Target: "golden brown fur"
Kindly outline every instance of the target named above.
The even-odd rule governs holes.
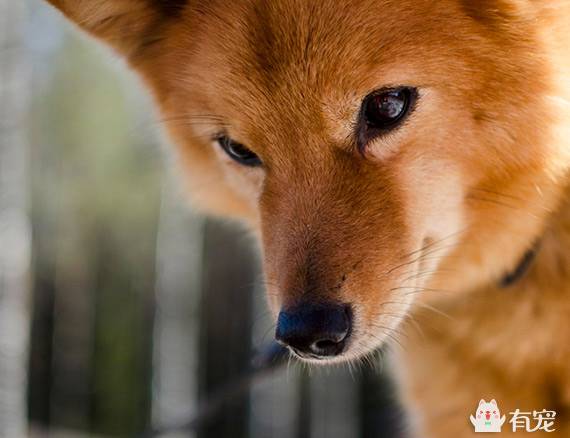
[[[504,413],[514,409],[557,409],[557,436],[570,436],[570,212],[567,198],[569,155],[570,2],[562,0],[321,0],[166,1],[156,0],[50,0],[86,30],[111,45],[139,72],[153,93],[175,143],[195,199],[211,211],[245,218],[261,237],[272,310],[311,294],[316,299],[334,298],[352,304],[356,321],[351,348],[343,360],[365,354],[405,329],[403,391],[414,411],[419,437],[461,437],[473,434],[468,418],[480,397],[497,398]],[[356,150],[353,129],[362,99],[375,89],[406,84],[421,90],[417,108],[403,127],[367,146],[364,156]],[[245,169],[227,159],[211,141],[222,131],[254,150],[265,163],[264,169]],[[511,288],[497,288],[498,280],[517,265],[527,250],[539,241],[539,252],[530,272]],[[418,322],[422,335],[400,323],[410,318]]]

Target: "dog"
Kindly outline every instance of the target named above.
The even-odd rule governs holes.
[[[399,342],[404,348],[395,348],[401,396],[410,413],[412,434],[419,437],[468,437],[475,433],[468,419],[478,399],[496,399],[503,412],[555,410],[554,436],[570,437],[570,205],[568,201],[570,154],[570,2],[562,0],[207,0],[48,0],[83,30],[112,47],[142,77],[165,121],[195,203],[212,213],[239,218],[248,223],[261,242],[269,305],[277,321],[276,338],[303,361],[324,364],[362,359],[385,343]],[[502,434],[509,436],[523,432],[507,421]]]

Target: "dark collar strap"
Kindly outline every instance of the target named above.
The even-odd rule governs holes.
[[[534,244],[533,247],[526,252],[519,263],[514,270],[508,273],[500,280],[499,285],[500,287],[505,288],[511,286],[524,276],[532,264],[538,251],[539,244]]]

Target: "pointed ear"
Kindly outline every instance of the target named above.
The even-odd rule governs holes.
[[[487,403],[486,402],[484,399],[481,399],[479,403],[479,407],[480,406]]]
[[[491,402],[492,404],[497,405],[497,403],[495,399],[492,399]]]
[[[110,45],[123,55],[128,56],[135,52],[142,46],[160,37],[160,32],[164,24],[170,20],[174,20],[182,14],[189,0],[47,0],[54,6],[85,31]]]

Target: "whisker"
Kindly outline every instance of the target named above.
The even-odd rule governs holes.
[[[533,218],[539,219],[539,217],[525,209],[494,199],[485,198],[479,197],[473,195],[469,195],[466,199],[482,202],[486,202],[495,205],[500,206],[511,209],[518,212],[523,213]],[[547,208],[543,210],[548,211]]]
[[[457,236],[467,231],[467,227],[459,231],[450,234],[438,240],[432,241],[418,249],[413,251],[402,257],[403,258],[408,258],[419,253],[419,256],[411,260],[407,261],[389,269],[380,275],[384,276],[388,275],[402,268],[424,260],[429,255],[435,254],[439,251],[456,247],[462,244],[461,242],[457,242],[443,246],[439,246],[444,241]]]
[[[383,330],[383,334],[386,335],[391,341],[395,342],[404,352],[406,350],[404,346],[394,333],[394,332],[395,331],[390,328],[383,326],[377,325],[372,328],[375,328]],[[380,343],[384,343],[382,342],[386,341],[371,333],[366,334]],[[397,331],[396,334],[398,334]]]
[[[434,274],[434,273],[447,272],[456,272],[456,270],[450,269],[432,269],[434,270],[421,271],[415,274],[403,279],[402,281],[405,282],[413,280]]]
[[[414,304],[420,307],[431,311],[448,319],[451,321],[455,321],[455,318],[454,318],[450,315],[432,306],[425,303],[416,303]]]
[[[417,302],[415,302],[414,305],[424,309],[429,310],[441,316],[443,316],[450,320],[455,321],[455,318],[454,318],[448,314],[425,303]],[[381,303],[380,304],[381,307],[385,305],[389,305],[391,304],[398,305],[407,307],[411,304],[407,303],[398,301],[391,300],[393,301],[385,301]]]

